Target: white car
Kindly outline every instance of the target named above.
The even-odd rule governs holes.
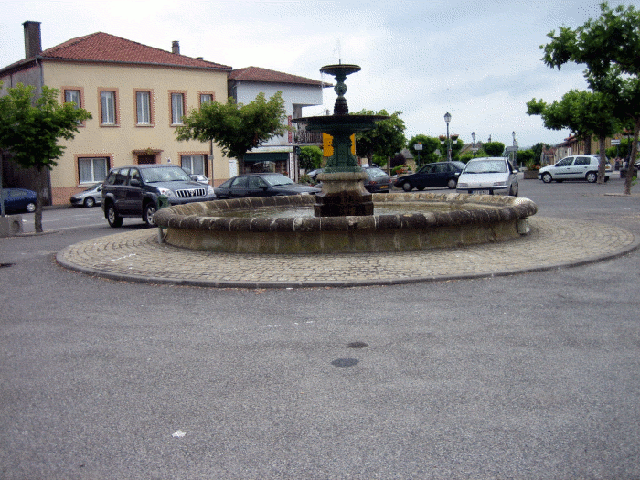
[[[502,195],[517,196],[518,192],[517,169],[513,167],[506,157],[481,157],[470,160],[466,165],[459,177],[456,188],[456,192],[460,193],[494,195]]]
[[[576,155],[566,157],[562,159],[554,165],[551,165],[540,168],[537,176],[545,183],[550,183],[554,181],[560,182],[564,180],[585,180],[591,183],[597,182],[597,176],[600,159],[600,155]],[[604,181],[608,181],[610,177],[610,169],[605,171]]]

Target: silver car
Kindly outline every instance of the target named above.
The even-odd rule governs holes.
[[[469,161],[460,175],[458,179],[456,190],[459,193],[493,195],[502,195],[517,196],[518,192],[517,169],[513,167],[506,157],[481,157]]]
[[[70,202],[72,206],[83,206],[89,208],[96,206],[101,204],[101,199],[102,183],[98,183],[83,191],[70,197]]]

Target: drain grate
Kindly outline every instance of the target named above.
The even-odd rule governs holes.
[[[359,341],[355,341],[348,344],[347,345],[348,348],[364,348],[369,346],[367,343]]]
[[[6,267],[10,267],[14,265],[14,263],[0,263],[0,268]]]

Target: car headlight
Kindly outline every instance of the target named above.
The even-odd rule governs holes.
[[[501,182],[495,182],[493,186],[496,187],[507,187],[507,182],[503,181],[499,181]]]
[[[173,191],[167,188],[162,187],[158,187],[157,189],[161,195],[163,195],[167,197],[170,197],[174,195]]]
[[[456,185],[460,188],[468,188],[468,184],[466,183],[460,183],[460,182]]]
[[[215,195],[215,192],[213,187],[209,185],[207,188],[207,194],[208,196]]]

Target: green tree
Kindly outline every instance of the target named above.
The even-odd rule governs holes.
[[[604,183],[605,161],[605,139],[619,130],[620,124],[614,113],[614,109],[610,96],[600,92],[592,92],[572,90],[565,94],[560,101],[555,101],[551,104],[547,104],[541,100],[534,99],[527,103],[528,115],[540,115],[546,128],[557,130],[568,128],[587,141],[587,145],[591,146],[591,136],[596,135],[599,140],[600,163],[598,174],[598,183]]]
[[[630,118],[634,124],[634,137],[632,158],[636,158],[638,138],[640,131],[640,12],[633,5],[627,6],[620,5],[613,9],[605,1],[601,6],[601,16],[595,19],[590,19],[583,25],[574,29],[567,27],[561,27],[557,36],[554,30],[547,35],[551,40],[548,44],[540,47],[544,50],[543,60],[550,68],[559,67],[569,62],[586,65],[585,76],[593,90],[607,95],[618,118]],[[632,183],[632,169],[628,170],[624,186],[624,193],[629,195]]]
[[[539,161],[539,157],[536,157],[534,151],[531,149],[524,150],[518,150],[517,155],[518,162],[525,165],[529,164],[538,163]]]
[[[534,153],[534,160],[536,163],[540,163],[540,161],[542,154],[543,150],[549,148],[549,145],[541,143],[537,143],[531,148]]]
[[[483,144],[483,148],[487,156],[503,156],[505,149],[505,144],[498,142],[488,142]]]
[[[312,170],[321,167],[323,158],[323,153],[322,149],[317,146],[301,146],[300,149],[299,160],[300,168],[302,168],[306,171]]]
[[[72,102],[59,103],[57,99],[59,94],[58,90],[43,86],[40,94],[36,95],[36,88],[19,83],[16,87],[8,89],[8,94],[0,98],[0,148],[9,152],[13,161],[22,168],[36,170],[36,191],[38,199],[34,218],[36,232],[42,232],[42,208],[48,197],[47,172],[57,165],[56,161],[62,154],[66,146],[58,144],[60,140],[71,140],[79,131],[78,127],[81,122],[92,118],[91,114],[84,109],[80,109]]]
[[[439,156],[435,153],[440,147],[440,142],[438,138],[432,137],[423,134],[419,134],[412,137],[411,138],[408,143],[408,147],[417,163],[418,155],[420,159],[420,164],[424,164],[437,162],[439,160]],[[422,149],[419,151],[414,148],[416,144],[422,144]]]
[[[288,130],[282,92],[277,92],[267,101],[264,93],[260,92],[256,99],[248,104],[236,103],[230,98],[228,103],[208,102],[202,104],[199,110],[193,110],[183,118],[183,126],[176,128],[176,137],[180,142],[193,139],[203,142],[214,141],[219,145],[226,156],[238,158],[240,165],[240,172],[244,172],[244,154],[275,136],[282,135]]]
[[[406,145],[406,139],[404,132],[406,128],[404,121],[400,119],[401,112],[395,112],[389,116],[387,111],[382,110],[377,113],[371,111],[363,110],[356,115],[384,115],[389,117],[389,118],[376,122],[375,127],[371,130],[364,132],[356,133],[356,152],[359,156],[368,158],[371,163],[374,155],[387,159],[383,162],[377,158],[378,163],[385,166],[391,157],[403,149]]]

